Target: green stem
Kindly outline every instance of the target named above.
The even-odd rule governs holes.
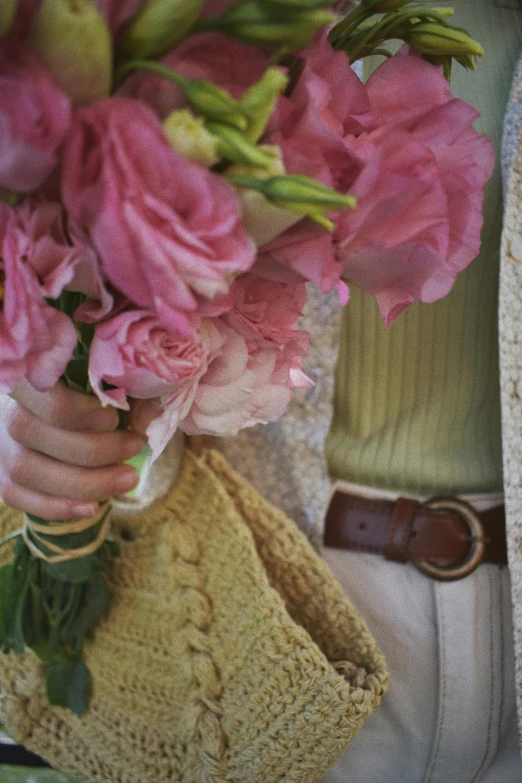
[[[0,547],[4,546],[6,544],[11,540],[21,535],[22,535],[22,529],[21,529],[11,533],[0,540]]]
[[[347,34],[349,35],[360,23],[371,16],[373,12],[367,8],[359,5],[340,22],[333,27],[328,35],[328,39],[336,49],[338,41],[342,38],[345,38]]]
[[[145,70],[168,79],[185,91],[190,84],[189,80],[169,68],[154,61],[142,60],[133,60],[120,66],[115,75],[115,88],[117,88],[128,74],[135,70]]]

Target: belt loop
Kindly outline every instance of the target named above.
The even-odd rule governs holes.
[[[409,498],[399,497],[395,503],[388,540],[386,545],[384,554],[386,559],[404,563],[408,560],[408,545],[416,513],[419,506],[417,502]]]

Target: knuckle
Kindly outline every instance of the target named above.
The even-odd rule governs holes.
[[[100,457],[100,449],[96,442],[85,434],[84,436],[78,436],[76,443],[76,452],[78,460],[78,464],[85,467],[93,467],[97,465]]]
[[[21,406],[15,405],[8,413],[6,426],[9,436],[14,440],[18,442],[22,439],[27,432],[28,422],[28,418],[27,411]]]
[[[64,405],[60,395],[57,395],[50,400],[47,420],[50,425],[60,428],[64,426],[64,424],[68,423],[71,417],[70,413]]]
[[[8,479],[15,484],[24,485],[31,470],[29,465],[28,452],[26,449],[20,449],[18,453],[13,458],[7,470]]]
[[[17,507],[16,492],[16,486],[8,477],[4,477],[0,482],[0,496],[4,503],[12,507]]]

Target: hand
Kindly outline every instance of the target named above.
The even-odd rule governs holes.
[[[96,513],[99,501],[130,490],[138,483],[139,478],[136,469],[120,464],[140,452],[144,440],[134,432],[116,429],[118,422],[117,412],[110,408],[103,409],[96,397],[85,395],[70,389],[62,382],[48,392],[38,392],[26,381],[21,381],[10,396],[0,394],[0,495],[6,504],[50,521],[81,518]]]

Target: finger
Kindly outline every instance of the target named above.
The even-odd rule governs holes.
[[[57,428],[40,419],[21,405],[17,405],[8,415],[7,430],[11,438],[21,445],[67,464],[88,467],[101,467],[121,463],[140,453],[144,444],[143,439],[136,434],[123,430],[102,433],[74,432]]]
[[[88,430],[101,431],[112,431],[118,426],[118,414],[114,408],[103,408],[95,396],[83,394],[68,387],[61,381],[49,391],[43,392],[38,391],[24,379],[18,383],[10,396],[38,417],[56,427],[74,431]]]
[[[161,404],[160,397],[148,399],[132,399],[129,416],[129,428],[140,434],[145,438],[149,424],[156,418],[162,414],[164,409]]]
[[[20,448],[16,457],[7,472],[11,482],[27,489],[37,492],[79,501],[99,501],[115,495],[122,494],[133,488],[139,482],[139,476],[136,470],[130,466],[113,466],[98,468],[86,468],[68,465],[29,449]]]
[[[49,521],[70,520],[93,516],[99,508],[98,503],[80,503],[73,500],[42,494],[19,486],[15,484],[8,484],[2,488],[2,497],[4,502],[11,507],[25,512]]]

